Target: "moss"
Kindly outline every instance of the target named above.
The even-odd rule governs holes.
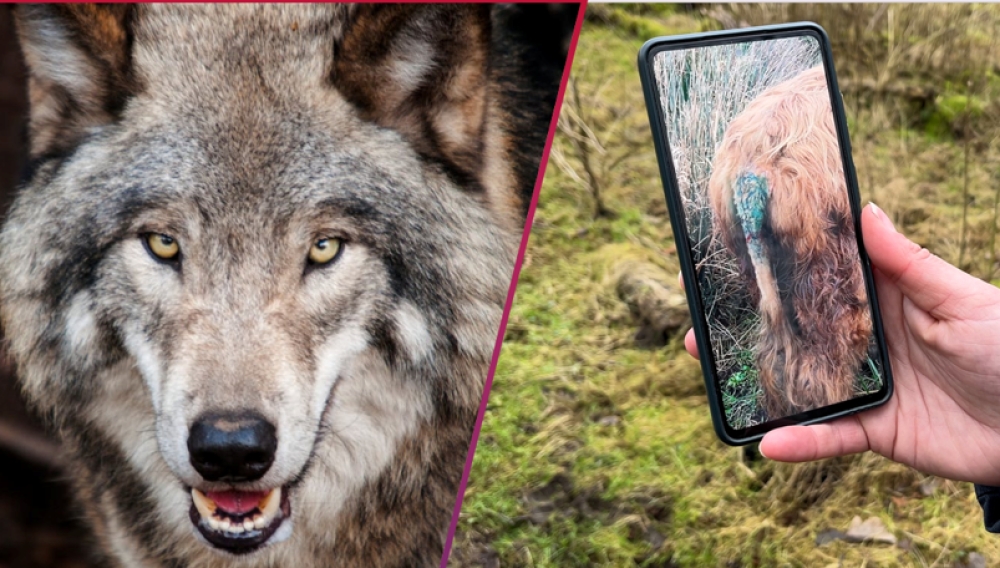
[[[603,25],[613,29],[616,33],[625,34],[645,41],[654,37],[682,33],[690,30],[692,26],[698,26],[698,19],[679,10],[675,4],[634,4],[612,5],[597,5],[588,8],[587,19],[595,25]]]
[[[934,106],[926,112],[924,122],[924,133],[931,138],[940,140],[952,137],[963,130],[967,121],[974,121],[983,118],[987,105],[987,101],[964,94],[951,94],[937,97]]]

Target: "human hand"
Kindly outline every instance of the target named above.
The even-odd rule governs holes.
[[[880,407],[824,424],[785,427],[769,432],[760,443],[760,452],[770,459],[792,462],[809,461],[870,450],[929,474],[988,485],[1000,485],[1000,289],[963,272],[905,238],[878,207],[870,203],[862,212],[862,228],[866,249],[871,259],[896,390],[890,400]],[[694,335],[689,330],[684,345],[693,356],[698,357]]]

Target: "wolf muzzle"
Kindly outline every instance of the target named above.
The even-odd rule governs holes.
[[[256,412],[208,413],[195,420],[190,429],[187,443],[191,464],[205,481],[237,484],[257,481],[265,475],[274,462],[278,441],[275,426]],[[191,520],[203,537],[214,546],[234,554],[251,552],[271,540],[290,512],[287,488],[278,487],[269,490],[253,491],[239,489],[209,490],[191,489],[192,505],[190,511]]]

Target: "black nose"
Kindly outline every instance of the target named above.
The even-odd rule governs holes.
[[[267,472],[274,460],[277,443],[275,427],[259,415],[252,413],[236,414],[212,414],[201,417],[191,427],[188,440],[188,446],[191,464],[207,481],[251,481],[259,479]]]

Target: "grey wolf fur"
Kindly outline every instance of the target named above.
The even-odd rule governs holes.
[[[101,565],[153,567],[295,566],[429,566],[437,564],[454,500],[565,56],[567,18],[546,6],[426,5],[191,5],[91,6],[32,5],[17,7],[18,32],[29,71],[31,166],[0,237],[0,314],[26,397],[59,435],[74,465],[72,483],[102,552]],[[279,440],[275,461],[264,477],[239,489],[289,488],[291,512],[284,540],[241,557],[216,550],[199,538],[190,521],[190,488],[225,489],[228,484],[207,482],[191,466],[185,441],[192,420],[207,411],[249,409],[274,422]],[[173,235],[181,246],[181,262],[170,266],[148,255],[141,241],[148,232]],[[342,238],[345,249],[330,266],[310,267],[305,261],[312,242],[320,235]],[[550,38],[515,31],[511,25],[528,17],[564,24],[543,27]]]

